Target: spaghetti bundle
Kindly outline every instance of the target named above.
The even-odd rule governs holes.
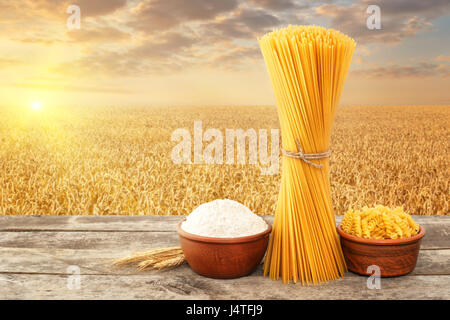
[[[329,177],[329,145],[333,120],[355,47],[355,41],[347,36],[335,30],[314,26],[289,26],[289,27],[271,32],[258,39],[274,89],[281,130],[283,151],[282,176],[272,234],[264,265],[264,274],[276,279],[282,278],[283,282],[299,281],[303,284],[316,284],[341,277],[347,270],[335,227],[335,221],[332,207]]]

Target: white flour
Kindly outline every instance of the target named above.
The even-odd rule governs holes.
[[[266,230],[268,226],[262,218],[255,214],[248,208],[240,203],[232,200],[225,199],[223,200],[215,200],[211,202],[205,203],[197,207],[187,218],[182,224],[182,229],[189,233],[210,237],[231,238],[247,236],[260,233]]]

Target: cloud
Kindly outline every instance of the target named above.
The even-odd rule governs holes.
[[[380,0],[356,0],[352,3],[341,1],[334,3],[330,0],[314,1],[280,0],[132,0],[25,0],[21,3],[9,1],[0,3],[0,13],[6,9],[16,13],[14,17],[18,22],[2,22],[2,26],[15,26],[4,33],[8,39],[23,43],[47,45],[58,44],[58,48],[71,47],[73,55],[62,56],[55,69],[58,74],[94,77],[117,75],[130,76],[184,70],[191,68],[218,67],[230,70],[243,68],[262,61],[256,38],[266,32],[289,23],[311,23],[311,14],[315,18],[327,18],[334,27],[356,38],[359,43],[354,61],[361,67],[371,53],[366,44],[374,43],[395,44],[422,31],[433,29],[432,20],[450,11],[448,1],[438,0],[400,0],[396,1]],[[81,6],[82,25],[80,30],[67,30],[65,20],[68,16],[65,10],[69,3]],[[382,30],[368,30],[366,26],[368,4],[376,4],[381,7],[382,21]],[[393,66],[392,75],[407,76],[425,71],[420,65],[410,66]],[[446,68],[439,63],[448,62],[443,55],[436,63],[432,72],[445,74]],[[375,76],[384,70],[373,67]],[[37,22],[33,19],[34,13],[41,17]],[[8,65],[0,60],[0,67]],[[20,19],[20,9],[24,13]]]
[[[440,55],[435,58],[436,61],[445,62],[450,62],[450,56]]]
[[[155,74],[164,74],[170,72],[178,72],[196,68],[218,68],[226,70],[240,70],[244,67],[246,68],[252,63],[262,61],[258,46],[242,47],[231,42],[218,44],[214,43],[210,46],[205,46],[204,39],[193,34],[184,34],[173,31],[168,31],[149,38],[137,45],[121,51],[115,51],[98,49],[88,53],[72,62],[61,64],[55,69],[58,73],[74,77],[91,75],[95,77],[101,75],[118,76],[139,76]]]
[[[98,42],[102,40],[107,40],[110,42],[123,39],[127,36],[118,30],[114,33],[115,29],[101,26],[103,20],[110,17],[108,15],[126,7],[128,0],[98,0],[94,1],[86,0],[24,0],[22,1],[4,1],[0,2],[0,38],[4,38],[26,44],[41,44],[47,46],[55,44],[67,42]],[[66,26],[66,22],[70,15],[66,11],[68,7],[73,4],[79,5],[81,10],[81,17],[82,21],[81,28],[78,32],[68,32]],[[89,27],[94,23],[100,25],[93,28]],[[65,37],[67,31],[68,38]],[[112,36],[107,39],[108,35]]]
[[[140,31],[151,32],[166,30],[184,23],[194,21],[203,21],[212,19],[218,15],[227,13],[238,7],[238,0],[192,0],[188,1],[182,0],[144,0],[137,5],[133,10],[133,18],[128,25]]]
[[[98,48],[85,54],[81,57],[69,62],[61,64],[54,68],[54,72],[72,77],[86,76],[89,77],[105,77],[121,75],[125,77],[147,75],[157,73],[163,73],[171,71],[179,71],[188,68],[196,63],[196,58],[194,53],[189,50],[198,42],[197,38],[186,35],[173,31],[169,31],[145,40],[138,45],[125,48],[119,51],[109,50]]]
[[[118,75],[125,77],[141,74],[142,65],[141,61],[129,56],[123,52],[119,52],[111,50],[98,49],[83,56],[57,65],[50,70],[54,73],[62,75],[69,78],[77,78],[81,77],[92,78],[106,78]]]
[[[280,19],[274,15],[262,9],[251,9],[245,8],[234,12],[231,16],[214,21],[204,25],[205,32],[217,39],[218,38],[224,39],[249,38],[256,39],[256,37],[272,28],[281,24]]]
[[[398,0],[394,1],[390,0],[362,0],[362,2],[366,7],[370,5],[378,5],[381,9],[381,13],[387,15],[391,17],[398,16],[402,17],[418,15],[424,17],[428,19],[436,18],[442,15],[449,13],[450,9],[450,4],[448,0]]]
[[[132,34],[125,32],[113,27],[105,26],[100,26],[102,27],[90,28],[91,29],[84,28],[66,31],[68,32],[66,34],[69,41],[74,42],[118,42],[130,39]]]
[[[54,19],[58,20],[65,19],[69,16],[66,11],[70,5],[78,5],[80,8],[82,17],[95,17],[111,14],[127,5],[127,0],[64,0],[60,1],[56,0],[23,0],[21,1],[3,1],[0,5],[0,16],[3,21],[32,21],[41,18]],[[3,15],[4,12],[8,13]]]
[[[360,65],[364,63],[365,61],[364,59],[358,56],[357,56],[353,58],[353,60],[356,64]]]
[[[250,3],[254,4],[254,5],[273,10],[281,10],[292,9],[299,6],[294,1],[290,0],[250,0]]]
[[[117,28],[106,25],[90,25],[86,22],[82,29],[64,30],[58,35],[56,32],[50,36],[48,36],[42,31],[37,32],[31,31],[19,37],[11,37],[8,39],[25,44],[41,44],[47,46],[56,44],[73,43],[83,44],[90,43],[98,44],[103,43],[119,43],[131,39],[132,35],[129,33],[121,30]]]
[[[67,84],[61,83],[50,83],[46,82],[42,83],[37,82],[33,83],[22,83],[6,84],[10,87],[31,89],[35,89],[51,91],[81,92],[107,93],[120,94],[125,94],[134,93],[131,90],[122,88],[93,85],[92,86],[86,85]]]
[[[355,50],[355,54],[366,57],[371,55],[371,53],[370,49],[363,45],[358,45]]]
[[[431,20],[449,12],[450,8],[450,2],[441,0],[402,0],[398,1],[380,0],[360,0],[348,6],[340,5],[332,3],[321,5],[315,8],[315,14],[319,17],[326,17],[331,19],[332,26],[355,38],[360,43],[385,43],[396,44],[400,42],[405,38],[414,36],[421,31],[428,30],[432,28]],[[369,30],[366,26],[366,20],[368,16],[366,10],[369,5],[379,5],[381,13],[381,30]]]
[[[25,1],[21,1],[20,7],[26,10],[32,10],[36,12],[44,12],[48,15],[53,16],[68,17],[66,10],[71,5],[76,5],[80,7],[81,15],[83,17],[90,17],[106,15],[110,14],[126,6],[127,4],[127,0],[67,0],[60,1],[50,0],[27,0]]]
[[[22,64],[22,61],[14,59],[6,58],[1,58],[0,56],[0,69],[2,69],[10,67],[17,66],[18,64]]]
[[[48,46],[50,45],[66,43],[93,43],[97,44],[102,43],[116,43],[125,41],[131,39],[132,35],[129,33],[113,27],[100,25],[90,26],[86,26],[86,23],[82,29],[67,30],[58,37],[54,34],[49,37],[45,36],[42,32],[37,33],[31,32],[22,37],[9,39],[11,40],[27,44],[40,44]]]
[[[10,38],[10,40],[11,40],[26,44],[40,44],[48,46],[56,43],[60,43],[63,42],[62,40],[58,39],[54,39],[42,37],[39,37],[31,35],[32,36],[27,36],[23,38]]]
[[[450,76],[450,65],[439,64],[427,62],[421,62],[414,65],[403,65],[393,64],[385,66],[373,66],[368,68],[356,70],[352,71],[352,74],[363,77],[384,79],[391,78],[399,78],[422,77],[439,76],[446,77]]]
[[[263,9],[253,8],[240,8],[224,16],[218,16],[203,23],[198,23],[194,29],[183,27],[182,31],[170,31],[154,34],[137,47],[128,51],[127,55],[141,60],[141,62],[147,66],[143,69],[147,72],[162,72],[166,69],[170,71],[182,69],[186,70],[195,67],[210,67],[226,69],[239,69],[243,66],[248,66],[251,61],[260,61],[260,55],[256,40],[258,35],[281,23],[279,18]],[[233,43],[238,39],[253,39],[254,45],[244,46]]]
[[[241,70],[248,67],[248,63],[254,62],[260,60],[261,60],[261,54],[259,48],[255,47],[234,47],[222,53],[216,55],[211,58],[208,65],[218,68],[231,71]]]
[[[130,50],[127,54],[133,57],[142,59],[157,58],[162,58],[166,59],[174,56],[178,56],[183,55],[187,49],[191,47],[198,41],[196,38],[192,37],[176,32],[168,32],[157,37],[150,39],[146,41],[142,44]]]
[[[11,40],[29,44],[71,46],[78,49],[76,57],[64,62],[58,62],[53,70],[60,74],[94,76],[123,74],[128,75],[181,70],[196,66],[211,66],[210,62],[223,64],[225,68],[231,68],[245,60],[247,66],[251,59],[260,60],[254,52],[259,52],[256,37],[281,24],[288,16],[292,16],[293,1],[261,1],[243,2],[239,0],[145,0],[141,1],[111,0],[61,0],[24,0],[22,9],[27,15],[16,23],[16,31],[21,25],[28,24],[32,27],[6,36]],[[79,5],[81,9],[82,23],[80,30],[66,30],[65,19],[69,16],[65,11],[69,3]],[[251,40],[252,43],[236,44],[242,40]],[[16,4],[7,6],[20,10],[20,6]],[[33,15],[39,16],[41,20],[33,21]],[[96,19],[84,19],[95,15]],[[108,15],[116,12],[120,13],[115,16]],[[0,8],[6,7],[0,3]]]
[[[281,22],[277,17],[263,10],[255,10],[243,9],[237,13],[234,19],[237,23],[240,23],[246,26],[254,32],[258,32],[267,29],[265,28],[276,26],[280,24]]]
[[[119,9],[124,8],[127,4],[127,0],[70,0],[65,2],[65,6],[72,4],[80,6],[81,14],[85,16],[98,16],[105,15],[113,13]],[[54,2],[50,0],[46,1]]]

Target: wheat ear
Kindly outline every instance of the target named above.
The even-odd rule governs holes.
[[[137,271],[152,270],[150,269],[162,270],[174,268],[179,266],[184,263],[185,259],[182,249],[179,247],[171,247],[167,248],[161,248],[149,250],[133,253],[126,257],[115,260],[113,264],[117,266],[122,266],[136,264]]]

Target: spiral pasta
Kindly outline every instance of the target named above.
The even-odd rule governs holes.
[[[396,239],[407,238],[416,235],[419,231],[419,226],[412,218],[409,214],[405,213],[401,207],[399,207],[392,209],[385,206],[379,205],[372,208],[364,207],[361,211],[357,210],[349,210],[345,215],[342,221],[341,226],[342,230],[353,235],[369,239]]]

